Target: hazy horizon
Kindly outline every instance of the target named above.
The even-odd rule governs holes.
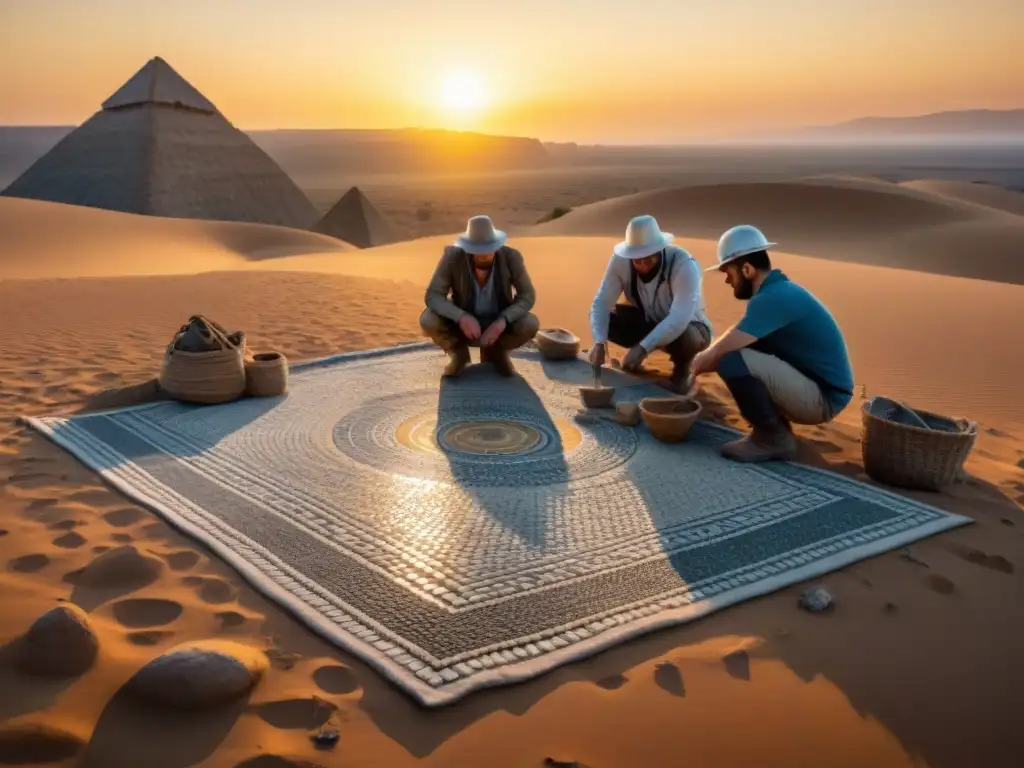
[[[952,110],[1021,108],[1017,31],[1024,25],[1024,6],[1014,0],[977,0],[965,15],[962,3],[906,0],[897,7],[875,0],[839,0],[824,9],[809,0],[781,0],[770,5],[738,0],[698,9],[660,0],[621,4],[564,0],[549,9],[536,0],[525,0],[514,7],[440,0],[428,8],[407,0],[390,0],[344,7],[322,0],[285,3],[255,0],[242,6],[183,0],[170,7],[152,1],[104,0],[80,2],[0,0],[0,27],[9,33],[0,49],[0,125],[78,125],[150,58],[160,55],[206,96],[236,125],[246,130],[357,129],[425,127],[583,143],[667,145],[833,124],[862,117],[909,116]]]

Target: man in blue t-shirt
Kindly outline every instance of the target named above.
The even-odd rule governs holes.
[[[845,340],[833,316],[818,299],[772,266],[767,250],[772,245],[758,229],[744,224],[726,231],[718,243],[718,264],[710,269],[722,270],[737,299],[748,301],[745,314],[735,326],[692,360],[691,371],[694,376],[717,371],[734,397],[742,415],[753,426],[750,435],[721,447],[724,456],[743,461],[760,461],[796,458],[796,441],[789,424],[821,424],[830,421],[852,401],[854,382]],[[698,389],[695,381],[691,394]]]

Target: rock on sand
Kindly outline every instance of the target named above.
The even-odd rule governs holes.
[[[180,709],[203,709],[226,703],[247,693],[258,683],[269,664],[265,655],[248,646],[231,642],[201,641],[180,646],[151,661],[136,674],[128,684],[128,688],[136,695],[151,702]]]
[[[87,614],[77,606],[68,604],[54,608],[35,621],[22,639],[21,646],[20,665],[23,670],[31,674],[53,676],[77,676],[88,670],[93,664],[98,654],[99,644],[97,637],[90,624]]]

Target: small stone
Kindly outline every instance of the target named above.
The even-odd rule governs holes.
[[[894,613],[898,611],[898,605],[892,602],[886,602],[884,607],[885,613]]]
[[[223,704],[248,692],[258,683],[268,666],[266,658],[256,650],[240,644],[225,642],[199,642],[175,648],[148,663],[129,681],[128,686],[136,695],[156,703],[180,709],[196,710]]]
[[[558,760],[547,756],[544,761],[545,768],[583,768],[579,762],[573,760],[567,761]]]
[[[312,741],[318,749],[329,749],[334,747],[337,743],[340,737],[339,731],[335,728],[325,727],[312,737]]]
[[[639,406],[637,403],[620,403],[616,405],[616,420],[621,424],[629,426],[634,426],[639,425],[641,418]]]
[[[1014,526],[1014,522],[1011,519],[1007,518],[1003,518],[1002,517],[1001,522],[1003,525],[1011,527]]]
[[[804,610],[815,613],[824,611],[833,605],[834,599],[829,590],[824,587],[816,587],[807,590],[802,594],[799,600],[799,606]]]
[[[92,667],[98,653],[99,642],[86,613],[80,608],[72,604],[65,604],[49,611],[34,622],[23,638],[21,665],[24,671],[39,675],[66,677],[78,676]]]

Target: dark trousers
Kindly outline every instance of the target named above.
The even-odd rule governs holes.
[[[460,346],[478,346],[478,341],[470,342],[462,335],[457,323],[439,315],[428,309],[423,312],[420,319],[420,325],[423,333],[446,352],[450,352]],[[529,313],[512,324],[508,324],[496,343],[505,350],[514,350],[534,338],[539,329],[539,320],[534,314]],[[480,320],[481,332],[485,332],[492,320]]]
[[[617,304],[611,311],[608,338],[612,343],[628,349],[638,344],[656,327],[656,323],[648,321],[642,309],[626,304]],[[680,372],[686,372],[694,356],[699,352],[709,347],[711,342],[711,333],[709,328],[700,322],[691,322],[678,337],[662,347],[672,360],[674,369]]]

